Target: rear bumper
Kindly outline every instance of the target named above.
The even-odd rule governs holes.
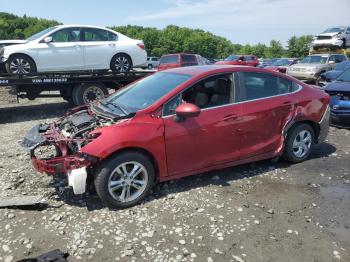
[[[325,141],[328,135],[330,123],[330,109],[329,105],[328,105],[326,110],[320,122],[319,123],[320,131],[317,140],[318,143],[321,143]]]

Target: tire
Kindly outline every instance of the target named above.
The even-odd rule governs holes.
[[[27,74],[25,75],[36,73],[37,70],[34,61],[28,56],[20,54],[14,54],[16,55],[11,55],[5,64],[5,68],[7,72],[8,73],[12,75],[20,75]]]
[[[110,208],[119,208],[119,209],[131,207],[141,202],[147,196],[153,185],[155,176],[155,170],[153,165],[149,158],[142,154],[137,152],[124,152],[111,158],[101,165],[101,167],[97,170],[97,174],[94,181],[96,191],[101,200]],[[135,172],[141,171],[132,180],[130,177],[131,171],[136,165],[140,167]],[[119,167],[119,172],[123,174],[123,165],[126,166],[124,173],[130,178],[125,178],[116,171]],[[130,192],[129,199],[127,195],[128,187]],[[136,189],[135,184],[140,189]],[[138,184],[134,182],[138,180]],[[139,182],[143,180],[143,183]],[[115,185],[112,185],[113,181]]]
[[[283,158],[288,161],[294,163],[298,163],[303,161],[308,158],[312,150],[314,144],[315,138],[315,134],[313,129],[310,125],[306,124],[300,124],[293,127],[288,131],[285,143]],[[302,143],[299,141],[304,140]]]
[[[79,105],[87,104],[92,103],[98,100],[102,99],[108,95],[108,90],[105,85],[104,85],[100,83],[90,83],[88,84],[82,84],[78,86],[75,87],[72,94],[72,97],[74,104]]]
[[[150,70],[154,69],[153,68],[153,65],[151,64],[149,64],[147,68]]]
[[[110,67],[113,72],[127,72],[132,70],[132,63],[131,59],[128,55],[124,54],[117,54],[112,58]]]

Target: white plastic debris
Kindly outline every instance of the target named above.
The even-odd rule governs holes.
[[[82,194],[85,192],[86,188],[86,184],[87,174],[86,167],[81,167],[83,168],[75,169],[68,171],[68,182],[69,186],[72,186],[74,194]]]

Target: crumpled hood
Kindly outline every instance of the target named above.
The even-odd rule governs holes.
[[[331,36],[332,37],[339,34],[340,33],[342,32],[334,32],[332,33],[323,33],[316,35],[319,36]]]
[[[19,44],[23,44],[29,42],[26,40],[0,40],[0,45],[5,44],[12,44],[10,45]]]

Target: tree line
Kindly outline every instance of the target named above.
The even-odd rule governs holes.
[[[170,25],[162,29],[130,25],[125,26],[110,26],[110,28],[132,38],[144,40],[146,47],[149,56],[160,56],[165,54],[181,52],[196,53],[208,58],[224,58],[231,54],[253,54],[259,57],[269,58],[280,57],[302,57],[308,54],[309,47],[312,40],[312,35],[307,35],[298,37],[293,36],[289,39],[285,48],[280,41],[275,40],[271,40],[269,45],[260,43],[253,45],[248,44],[244,45],[233,43],[225,38],[203,30],[184,27],[179,27],[175,25]],[[60,24],[58,21],[25,16],[20,17],[9,13],[0,12],[0,39],[24,39],[46,28]]]

